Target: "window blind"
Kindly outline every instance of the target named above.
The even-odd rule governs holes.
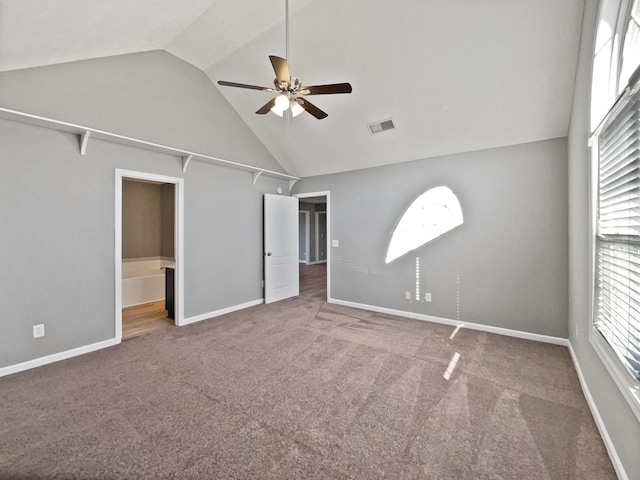
[[[598,137],[598,205],[596,229],[595,308],[594,325],[603,336],[629,371],[636,379],[640,379],[640,89],[630,96],[619,110],[606,121]]]

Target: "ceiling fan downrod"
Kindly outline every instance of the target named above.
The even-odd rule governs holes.
[[[285,0],[285,54],[285,58],[288,62],[289,58],[289,0]]]

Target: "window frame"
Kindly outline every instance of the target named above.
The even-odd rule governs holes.
[[[599,203],[599,138],[602,132],[609,124],[624,108],[627,104],[640,90],[640,65],[631,76],[627,85],[622,91],[613,105],[589,137],[590,158],[589,182],[590,241],[589,250],[590,263],[589,268],[590,285],[589,294],[589,342],[597,354],[638,420],[640,421],[640,380],[633,377],[619,358],[616,352],[596,326],[595,296],[596,288],[596,249],[597,219]],[[621,69],[618,61],[618,68],[610,74],[616,76],[615,81],[617,83]],[[624,45],[620,44],[618,51],[613,53],[620,59]],[[627,18],[630,14],[633,2],[629,2],[626,6]],[[625,36],[627,20],[625,24]]]

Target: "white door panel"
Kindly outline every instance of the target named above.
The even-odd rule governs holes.
[[[265,235],[264,239],[265,253],[265,303],[269,303],[299,295],[298,248],[298,198],[269,194],[265,194],[264,201],[264,225]]]

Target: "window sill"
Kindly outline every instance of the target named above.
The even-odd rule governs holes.
[[[589,341],[601,360],[620,391],[638,420],[640,422],[640,382],[636,381],[624,367],[612,349],[597,330],[592,326],[589,333]]]

